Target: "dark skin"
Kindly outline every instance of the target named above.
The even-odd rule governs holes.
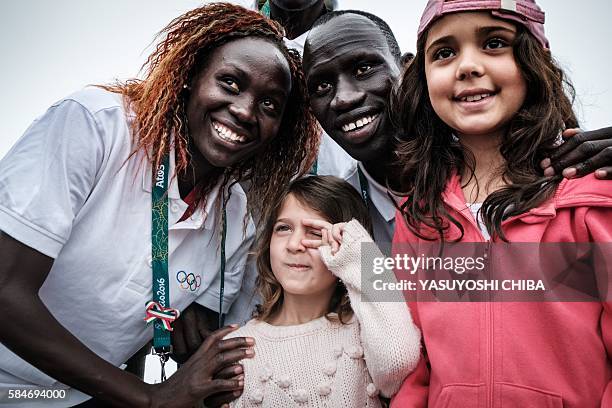
[[[0,265],[0,308],[5,312],[0,315],[0,323],[4,328],[0,333],[0,341],[24,360],[32,362],[42,371],[66,384],[93,396],[109,406],[154,407],[168,406],[179,407],[190,407],[200,399],[219,392],[233,392],[244,387],[241,379],[214,379],[214,374],[228,372],[240,359],[252,357],[254,340],[245,338],[222,340],[224,336],[232,332],[237,327],[226,327],[213,333],[203,342],[183,369],[161,384],[151,385],[103,360],[85,346],[56,320],[43,303],[38,294],[53,264],[52,259],[0,232],[0,251],[3,255]]]
[[[243,387],[242,368],[237,364],[240,360],[253,357],[254,339],[241,337],[223,340],[236,326],[223,328],[216,331],[204,330],[198,340],[186,339],[193,353],[180,370],[163,383],[151,385],[103,360],[90,350],[57,321],[46,307],[38,294],[49,273],[54,260],[4,234],[0,233],[0,308],[3,312],[0,317],[3,329],[0,333],[0,341],[22,358],[63,383],[85,392],[108,406],[153,407],[190,407],[209,396],[222,394],[239,395]],[[187,112],[193,170],[192,176],[179,179],[179,188],[184,195],[198,182],[210,178],[216,168],[229,166],[255,154],[278,134],[287,98],[291,88],[291,77],[288,63],[276,46],[265,40],[244,37],[221,45],[212,52],[207,63],[190,82],[187,103]]]
[[[397,174],[393,152],[396,146],[394,137],[397,133],[388,116],[388,102],[392,86],[397,80],[401,70],[400,63],[391,53],[386,40],[376,25],[362,15],[344,14],[316,28],[309,34],[304,53],[304,69],[307,79],[313,113],[325,131],[355,159],[361,161],[370,175],[381,184],[389,183],[392,189],[397,181],[390,176]],[[546,160],[541,164],[548,176],[552,170],[559,172],[565,169],[564,176],[570,176],[566,169],[576,165],[578,177],[595,171],[596,178],[612,179],[612,127],[581,133],[574,129],[563,132],[567,142],[552,155],[552,167]],[[192,338],[189,342],[185,340],[175,342],[175,351],[188,356],[206,336],[206,330],[201,329],[204,316],[196,317],[203,312],[190,306],[185,313],[193,314],[188,319],[195,323],[184,323],[181,338]],[[354,139],[350,133],[342,131],[342,126],[373,114],[380,114],[380,118]],[[211,406],[218,406],[236,398],[230,393],[224,393],[207,400]]]
[[[395,81],[400,70],[399,62],[391,56],[387,43],[376,25],[365,17],[348,13],[337,17],[322,25],[318,26],[309,34],[304,51],[304,69],[307,79],[313,112],[326,132],[344,148],[353,158],[362,161],[369,173],[380,183],[388,182],[392,189],[396,182],[391,176],[397,173],[393,170],[395,142],[393,136],[397,132],[391,127],[378,126],[375,130],[370,129],[373,138],[382,141],[378,143],[372,142],[368,149],[375,159],[365,158],[362,147],[349,132],[343,132],[341,127],[345,122],[344,118],[354,118],[375,105],[374,101],[385,87],[372,85],[374,78],[383,76],[378,68]],[[544,160],[541,165],[546,176],[562,172],[566,178],[579,177],[595,172],[596,177],[602,179],[612,179],[612,127],[585,132],[574,129],[566,130],[563,135],[567,142],[557,149],[550,159]],[[394,61],[395,65],[377,62],[376,58],[368,57],[364,50],[375,50],[383,57],[382,61]],[[389,87],[386,94],[384,105],[388,108]]]
[[[179,189],[183,198],[192,190],[199,180],[206,180],[215,168],[226,168],[255,154],[268,144],[278,133],[291,85],[291,77],[289,65],[279,49],[274,44],[259,38],[242,38],[230,42],[215,49],[208,58],[206,64],[190,82],[187,91],[186,113],[190,138],[191,170],[179,178]]]
[[[173,326],[174,330],[172,334],[172,342],[174,354],[171,357],[180,364],[191,361],[192,353],[214,333],[214,328],[218,327],[218,313],[196,303],[194,303],[184,310],[180,317]],[[204,400],[206,406],[211,407],[217,407],[230,402],[239,397],[242,393],[242,388],[221,392],[215,393]],[[223,368],[216,373],[214,378],[220,380],[242,380],[243,366],[237,362]]]
[[[384,185],[389,174],[398,174],[394,170],[395,162],[393,153],[397,131],[391,122],[388,113],[388,101],[392,88],[401,72],[398,62],[389,49],[386,39],[377,26],[364,16],[347,13],[333,19],[334,24],[326,24],[315,27],[309,34],[304,53],[304,67],[307,78],[312,110],[324,130],[344,149],[355,159],[362,162],[367,171],[379,182]],[[370,121],[364,126],[359,126],[359,121]],[[390,179],[391,186],[396,185],[396,180]]]
[[[286,29],[286,37],[293,40],[309,30],[313,24],[321,15],[325,13],[325,7],[324,0],[271,0],[269,4],[270,6],[270,18],[280,23]]]
[[[567,178],[581,177],[594,171],[597,178],[602,179],[612,179],[612,127],[608,127],[593,131],[583,132],[577,129],[572,129],[565,131],[563,135],[566,142],[555,151],[549,159],[545,159],[541,164],[545,175],[550,176],[560,173]]]

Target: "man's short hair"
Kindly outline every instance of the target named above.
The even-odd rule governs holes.
[[[391,53],[398,63],[400,62],[402,54],[398,43],[390,27],[386,22],[377,16],[370,13],[358,10],[340,10],[338,11],[333,11],[323,14],[320,18],[316,20],[312,27],[313,29],[316,27],[324,24],[335,18],[345,14],[355,14],[363,16],[373,22],[380,30],[386,39],[389,49]]]

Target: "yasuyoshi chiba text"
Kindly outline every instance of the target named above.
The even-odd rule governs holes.
[[[546,288],[542,280],[529,280],[525,279],[519,280],[458,280],[460,279],[436,280],[419,279],[417,280],[400,280],[396,282],[386,282],[382,280],[375,280],[372,282],[374,290],[381,291],[391,290],[392,291],[414,291],[418,290],[429,291],[433,290],[440,291],[538,291],[546,291]]]

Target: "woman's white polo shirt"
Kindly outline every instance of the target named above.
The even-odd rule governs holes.
[[[152,327],[144,325],[144,303],[151,299],[151,170],[142,153],[129,156],[133,149],[129,117],[126,113],[121,96],[96,88],[88,88],[61,100],[35,121],[0,163],[0,230],[32,248],[55,259],[50,272],[40,291],[41,298],[55,318],[83,343],[102,358],[119,366],[152,338]],[[219,192],[219,186],[208,196],[206,208],[197,210],[188,220],[177,223],[188,206],[180,197],[175,177],[169,187],[169,273],[171,306],[181,310],[194,301],[218,311],[220,278],[220,222],[215,200]],[[254,227],[250,218],[244,235],[243,222],[246,212],[246,195],[237,183],[231,189],[231,197],[226,207],[228,216],[226,251],[227,257],[224,312],[228,310],[240,289],[248,250],[253,240]],[[0,345],[0,386],[58,386],[57,382]],[[192,273],[196,284],[188,285],[181,279]],[[170,171],[174,171],[174,158],[171,154]],[[74,401],[83,400],[74,393]]]

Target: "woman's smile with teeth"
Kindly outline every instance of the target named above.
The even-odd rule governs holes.
[[[234,132],[220,123],[218,122],[213,122],[213,126],[221,138],[227,141],[234,142],[243,143],[247,142],[247,136],[239,135]]]
[[[367,116],[360,119],[356,121],[342,126],[342,130],[345,132],[348,132],[353,130],[358,129],[370,123],[374,120],[375,120],[378,115],[374,115],[370,116]]]

